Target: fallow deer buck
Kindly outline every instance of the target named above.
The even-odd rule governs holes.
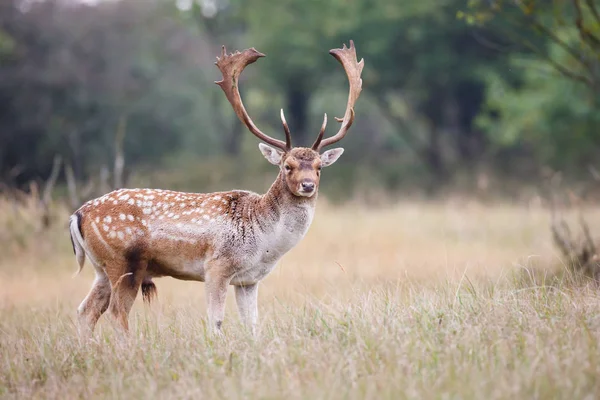
[[[279,176],[264,195],[242,190],[201,194],[152,189],[120,189],[86,203],[70,217],[70,233],[80,272],[87,256],[95,268],[96,277],[90,292],[78,308],[78,320],[81,333],[91,334],[98,319],[108,309],[123,331],[128,332],[128,315],[140,287],[145,301],[150,301],[157,291],[151,278],[167,276],[183,280],[204,281],[207,296],[209,328],[214,332],[220,332],[223,319],[227,287],[234,284],[237,306],[242,321],[254,331],[258,316],[257,307],[258,284],[274,267],[280,258],[297,244],[305,235],[313,219],[322,168],[333,164],[343,153],[343,148],[335,148],[321,153],[322,149],[343,139],[354,120],[354,105],[361,91],[364,61],[357,62],[355,45],[350,41],[350,48],[334,49],[329,52],[342,64],[349,80],[349,93],[346,110],[339,130],[334,136],[324,139],[327,117],[326,113],[320,132],[311,148],[292,147],[291,135],[282,110],[281,117],[286,138],[285,142],[267,136],[254,124],[243,105],[238,88],[238,79],[244,68],[264,55],[253,48],[227,55],[224,45],[216,64],[224,76],[218,83],[239,118],[255,136],[268,144],[259,143],[260,151],[269,162],[279,167]]]

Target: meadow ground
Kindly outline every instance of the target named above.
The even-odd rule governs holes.
[[[512,399],[536,398],[595,399],[600,393],[600,298],[594,285],[565,277],[546,285],[541,277],[552,268],[561,268],[561,259],[551,243],[548,211],[536,205],[486,205],[465,201],[439,203],[406,202],[373,211],[358,205],[336,207],[319,204],[314,224],[303,242],[283,259],[273,273],[260,285],[260,334],[255,339],[240,326],[230,290],[223,339],[206,335],[204,284],[158,278],[159,300],[148,308],[138,299],[131,316],[132,334],[127,342],[118,341],[107,316],[102,318],[92,343],[78,343],[74,323],[76,307],[86,294],[94,277],[89,263],[78,277],[71,278],[77,267],[66,230],[66,213],[58,212],[60,222],[45,232],[36,232],[32,211],[0,203],[0,272],[0,398],[140,398],[275,398]],[[600,210],[586,210],[591,221],[600,221]]]

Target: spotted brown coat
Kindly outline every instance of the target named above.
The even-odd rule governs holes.
[[[223,80],[218,82],[240,118],[256,136],[271,145],[259,144],[260,150],[269,162],[279,167],[278,177],[267,192],[261,195],[252,192],[237,190],[213,193],[188,193],[157,189],[119,189],[84,204],[70,217],[70,233],[80,272],[87,257],[95,268],[96,278],[90,292],[78,308],[79,327],[83,334],[90,335],[98,319],[107,309],[124,330],[128,331],[128,314],[140,288],[145,300],[150,300],[156,295],[155,277],[170,276],[179,279],[205,282],[210,327],[219,333],[222,324],[227,286],[234,285],[239,313],[244,322],[254,329],[257,322],[257,295],[259,282],[274,268],[277,262],[305,236],[313,219],[322,168],[332,164],[343,154],[343,149],[337,148],[320,153],[321,149],[342,139],[354,120],[353,107],[363,84],[360,78],[363,62],[357,63],[355,49],[351,40],[350,48],[335,49],[330,52],[342,63],[350,81],[349,100],[340,130],[331,138],[323,139],[327,117],[312,148],[292,147],[290,131],[281,112],[287,142],[274,139],[259,131],[246,112],[239,95],[237,79],[243,68],[263,55],[252,49],[230,55],[223,52],[216,64],[223,73]]]

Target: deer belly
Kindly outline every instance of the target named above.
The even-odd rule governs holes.
[[[186,280],[205,281],[205,263],[203,259],[193,260],[175,257],[174,258],[154,259],[150,260],[148,267],[148,274],[153,277],[170,276],[176,279]]]

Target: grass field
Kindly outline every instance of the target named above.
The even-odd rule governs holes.
[[[204,284],[166,279],[156,280],[160,299],[149,308],[138,299],[131,316],[132,334],[126,342],[118,341],[107,316],[101,318],[93,343],[78,343],[74,324],[76,307],[86,294],[94,277],[89,263],[78,277],[72,278],[76,266],[66,228],[66,212],[58,212],[58,223],[45,232],[36,232],[34,212],[0,203],[0,284],[0,398],[14,398],[184,398],[319,399],[323,398],[464,399],[596,399],[600,394],[600,313],[600,300],[596,287],[566,275],[556,280],[540,278],[561,269],[561,259],[551,243],[548,211],[538,206],[484,205],[466,200],[441,203],[403,203],[375,210],[353,204],[339,208],[320,203],[313,226],[304,241],[283,259],[273,273],[263,281],[259,298],[260,334],[254,339],[240,326],[230,290],[223,338],[212,339],[205,331]],[[600,210],[587,210],[590,221],[600,222]]]

